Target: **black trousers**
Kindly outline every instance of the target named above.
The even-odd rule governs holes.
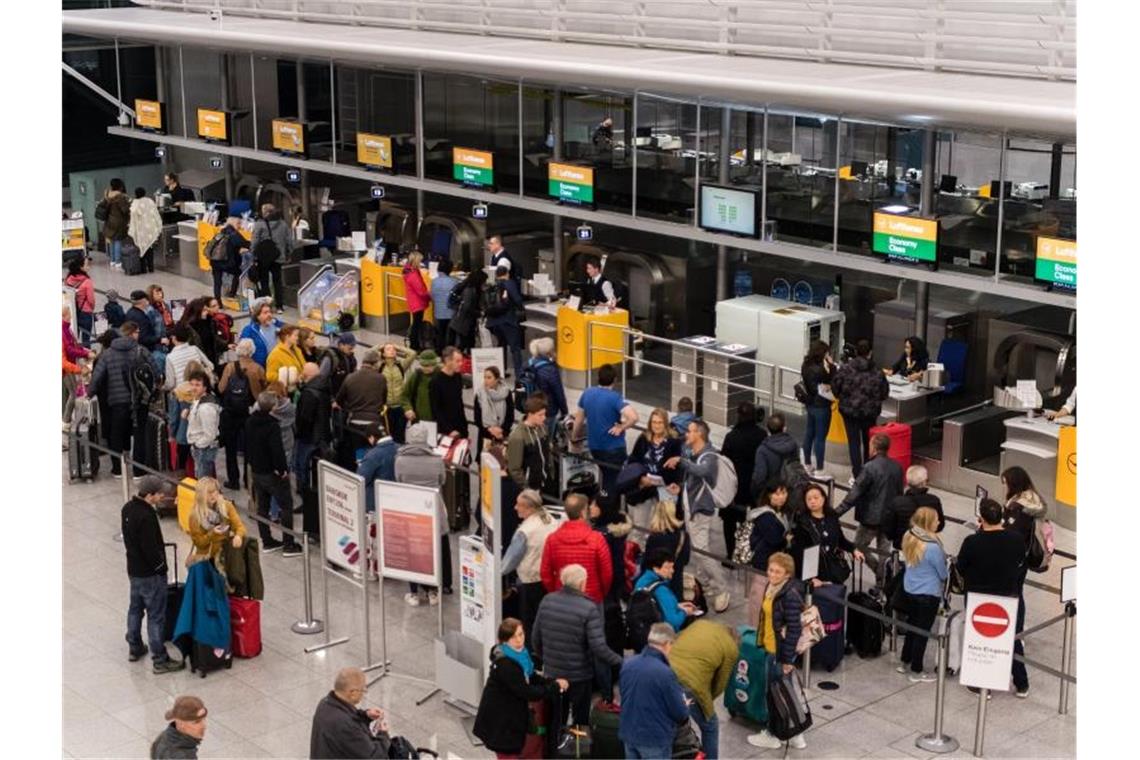
[[[939,596],[925,595],[915,595],[907,594],[907,622],[913,626],[927,630],[931,630],[935,621],[941,600]],[[901,656],[901,661],[905,664],[909,664],[912,672],[920,674],[923,670],[923,660],[928,641],[927,637],[914,634],[908,631],[905,635]]]
[[[449,326],[451,319],[436,318],[435,323],[435,334],[434,338],[436,351],[441,352],[448,345],[452,345]]]
[[[222,291],[226,275],[231,273],[219,268],[213,268],[211,271],[213,282],[213,292],[214,298],[220,301],[222,297]],[[227,293],[230,297],[234,297],[237,292],[239,278],[237,274],[233,274],[230,287]]]
[[[543,583],[540,581],[532,583],[519,583],[517,587],[519,596],[519,614],[528,641],[530,640],[538,608],[546,593]]]
[[[734,552],[736,529],[743,520],[748,507],[745,505],[734,504],[720,510],[720,515],[722,520],[723,532],[728,557],[730,560]]]
[[[411,323],[408,339],[409,345],[412,349],[418,352],[424,349],[422,338],[425,311],[412,312]]]
[[[407,425],[407,419],[405,416],[405,410],[402,406],[396,405],[386,407],[385,421],[388,433],[393,439],[397,443],[401,444],[405,443],[405,433]]]
[[[253,473],[255,499],[259,516],[269,521],[271,499],[276,499],[280,509],[281,525],[291,530],[294,528],[293,513],[293,499],[290,479],[287,476],[283,478],[273,473]],[[269,527],[266,523],[258,522],[259,535],[263,546],[272,542],[272,535]],[[287,546],[295,543],[293,537],[283,533],[283,541]]]
[[[593,689],[593,679],[588,679],[581,681],[570,681],[568,690],[561,695],[560,706],[560,725],[566,725],[572,710],[573,719],[572,725],[589,725],[589,715]]]
[[[846,416],[843,417],[846,436],[848,440],[849,454],[853,477],[858,477],[863,465],[869,458],[869,432],[876,422],[876,418],[865,418]]]
[[[132,406],[128,404],[118,404],[109,406],[110,414],[107,423],[107,434],[108,446],[112,451],[121,452],[128,452],[132,450],[132,435],[134,428],[134,416]],[[121,459],[117,457],[112,457],[112,474],[117,475],[121,474]]]
[[[282,265],[276,262],[267,266],[258,265],[257,269],[258,275],[258,297],[265,297],[270,295],[270,282],[272,278],[273,296],[277,309],[283,309]]]
[[[225,450],[226,474],[226,481],[231,484],[236,484],[240,482],[239,474],[241,470],[238,463],[238,453],[244,449],[245,436],[244,431],[244,424],[245,418],[233,418],[223,411],[220,428],[223,446]]]

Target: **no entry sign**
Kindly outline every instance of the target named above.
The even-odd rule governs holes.
[[[1017,598],[972,593],[968,595],[960,674],[960,684],[997,691],[1008,691],[1010,680],[1013,653],[1016,615],[1019,602]]]

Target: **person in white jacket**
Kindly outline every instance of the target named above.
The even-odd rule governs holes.
[[[128,230],[128,234],[138,247],[142,261],[144,272],[154,272],[154,253],[153,248],[161,236],[163,224],[161,215],[154,201],[146,195],[146,190],[140,187],[135,189],[135,197],[130,206],[130,214]]]
[[[216,477],[216,468],[215,463],[218,450],[218,440],[220,416],[220,407],[213,395],[209,394],[209,377],[204,371],[192,371],[187,379],[194,399],[189,408],[181,413],[188,419],[187,440],[190,445],[195,467],[195,474],[198,478],[207,477]]]
[[[165,359],[164,389],[171,392],[182,382],[186,380],[184,374],[188,365],[193,361],[197,361],[205,370],[212,383],[215,367],[199,348],[190,343],[190,328],[182,324],[178,324],[172,330],[173,347]]]

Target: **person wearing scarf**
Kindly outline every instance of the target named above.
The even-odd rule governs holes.
[[[498,367],[490,366],[483,371],[483,383],[477,386],[475,393],[475,424],[478,430],[477,451],[484,451],[484,441],[502,444],[506,441],[514,421],[514,408],[512,390],[502,379],[502,374]]]
[[[931,631],[936,618],[948,572],[945,552],[937,533],[939,517],[937,512],[929,507],[921,507],[912,515],[910,528],[902,539],[902,551],[905,562],[903,586],[908,624]],[[906,631],[898,673],[910,672],[909,679],[913,684],[936,681],[935,674],[923,670],[923,661],[928,638],[914,633]]]
[[[796,648],[802,631],[801,617],[804,607],[801,582],[797,580],[795,563],[791,555],[784,552],[774,552],[769,556],[767,568],[768,584],[764,596],[757,634],[758,641],[768,653],[768,682],[773,682],[795,670]],[[784,744],[765,729],[747,737],[748,743],[754,746],[773,749],[780,748]],[[788,744],[791,748],[804,749],[806,745],[803,734],[790,737]]]

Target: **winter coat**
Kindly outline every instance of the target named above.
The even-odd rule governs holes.
[[[805,361],[801,367],[801,377],[810,398],[805,406],[811,408],[830,408],[832,402],[819,394],[819,385],[831,385],[833,377],[833,370],[818,361],[809,363]]]
[[[155,244],[161,235],[163,224],[161,215],[152,199],[145,196],[131,201],[129,216],[129,234],[141,252],[145,253]]]
[[[220,421],[220,415],[221,409],[213,395],[207,394],[191,404],[187,421],[187,441],[192,447],[204,449],[217,446]]]
[[[251,400],[256,400],[257,396],[265,389],[267,384],[263,367],[250,358],[240,357],[237,362],[249,385]],[[234,362],[227,362],[223,370],[218,385],[219,395],[223,394],[234,373]]]
[[[752,505],[751,486],[757,452],[759,448],[768,437],[767,430],[754,422],[750,423],[738,423],[726,434],[721,453],[733,463],[738,480],[738,486],[734,504],[747,508]]]
[[[163,536],[156,509],[136,495],[121,508],[121,531],[126,555],[128,577],[149,578],[157,575],[166,576],[167,568]]]
[[[783,466],[786,461],[799,458],[799,443],[786,431],[768,436],[756,450],[750,482],[752,495],[756,497],[769,485],[781,479]],[[738,470],[738,480],[742,481]]]
[[[418,421],[434,421],[434,415],[431,404],[430,389],[431,375],[424,375],[421,369],[417,368],[406,375],[400,405],[406,410],[413,410]]]
[[[131,201],[124,193],[117,191],[111,191],[104,200],[107,204],[108,214],[103,229],[103,237],[108,240],[116,241],[125,239],[128,235],[131,209]]]
[[[714,455],[717,451],[711,444],[707,444],[698,454],[688,454],[680,459],[677,468],[684,475],[684,493],[690,516],[697,514],[716,514],[717,506],[713,498],[712,489],[716,486],[718,471],[718,460]]]
[[[548,593],[562,589],[560,574],[562,569],[571,564],[580,564],[588,574],[583,593],[597,604],[602,603],[611,586],[613,578],[613,568],[610,550],[604,538],[590,527],[586,520],[566,520],[547,538],[542,557],[541,570],[542,582]]]
[[[514,280],[509,278],[505,280],[496,280],[497,296],[499,300],[507,308],[504,312],[487,318],[487,329],[503,326],[519,327],[519,319],[518,312],[525,307],[518,283]]]
[[[394,469],[397,482],[411,484],[436,489],[437,515],[440,535],[446,535],[449,527],[445,508],[440,490],[446,480],[446,471],[442,458],[435,455],[432,449],[425,445],[413,444],[406,444],[399,447],[395,461]]]
[[[389,385],[383,374],[371,366],[363,366],[345,378],[335,398],[338,405],[342,408],[349,419],[379,421],[389,396]]]
[[[367,716],[366,712],[340,699],[334,692],[330,691],[318,704],[312,722],[309,757],[314,760],[339,760],[345,758],[387,758],[391,740],[385,731],[373,736],[370,730],[372,719]]]
[[[715,713],[714,702],[726,689],[739,657],[739,647],[724,625],[707,620],[698,619],[694,621],[679,634],[669,654],[669,664],[681,684],[693,695],[706,718],[712,718]]]
[[[842,552],[852,553],[856,548],[852,541],[846,537],[842,530],[838,517],[833,510],[825,508],[821,519],[814,519],[806,509],[798,513],[794,520],[791,543],[789,550],[797,568],[802,568],[804,550],[812,546],[820,546],[820,556]],[[823,562],[821,558],[821,573],[823,570]],[[822,577],[821,580],[830,580]]]
[[[289,398],[280,398],[277,405],[270,413],[273,418],[277,420],[280,430],[280,435],[286,460],[291,469],[295,446],[294,427],[296,416],[296,407]]]
[[[558,687],[554,681],[535,673],[528,682],[520,665],[500,652],[500,646],[492,647],[490,671],[482,693],[472,733],[481,740],[488,750],[505,755],[518,755],[525,744],[530,715],[528,703],[551,697],[556,693]]]
[[[566,396],[559,369],[556,363],[548,358],[532,358],[529,365],[534,368],[537,390],[544,392],[548,400],[547,413],[549,418],[564,417],[568,414],[568,408]]]
[[[757,507],[748,511],[747,519],[752,525],[749,537],[749,546],[753,553],[751,565],[758,570],[765,571],[771,554],[787,550],[789,528],[783,520],[772,508]]]
[[[653,570],[647,569],[638,576],[634,584],[633,591],[645,589],[655,583],[661,582],[652,592],[662,615],[663,621],[672,626],[675,632],[679,632],[685,623],[687,615],[684,609],[679,606],[680,600],[668,581],[664,579]],[[674,571],[674,577],[678,576],[675,566]]]
[[[653,646],[647,646],[641,653],[633,657],[623,666],[620,679],[621,709],[618,735],[625,744],[644,746],[671,744],[679,723],[689,721],[689,712],[678,678],[670,668],[668,658]]]
[[[126,313],[125,317],[126,321],[131,321],[136,323],[139,328],[137,336],[138,343],[151,352],[159,345],[160,339],[155,330],[154,325],[149,314],[145,311],[133,305]]]
[[[641,435],[637,439],[627,460],[627,464],[639,464],[645,467],[646,474],[660,476],[666,485],[670,485],[681,482],[683,476],[680,468],[669,469],[663,468],[663,463],[673,457],[682,455],[682,446],[679,438],[666,437],[660,446],[654,447],[645,436]],[[656,485],[638,489],[626,494],[627,504],[641,504],[647,502],[655,502],[659,499]]]
[[[150,754],[151,758],[166,760],[196,760],[198,756],[198,750],[201,740],[178,731],[172,721],[155,740],[151,745]]]
[[[266,376],[269,383],[280,381],[290,391],[295,387],[300,378],[305,362],[300,349],[296,347],[289,348],[285,343],[280,342],[268,353],[266,361]]]
[[[928,507],[934,509],[938,515],[938,523],[937,532],[941,532],[945,526],[945,520],[940,499],[926,489],[908,488],[903,495],[895,497],[891,502],[889,508],[883,516],[880,526],[882,533],[890,539],[895,548],[901,550],[902,539],[909,527],[912,517],[919,507]]]
[[[794,578],[789,578],[774,598],[772,604],[772,623],[776,638],[777,651],[775,655],[778,665],[794,664],[797,656],[796,647],[802,632],[801,616],[804,604],[801,582]],[[761,633],[764,629],[764,621],[760,620],[757,630]]]
[[[575,589],[564,588],[543,598],[536,614],[531,642],[533,652],[543,660],[545,676],[552,678],[565,678],[570,681],[587,681],[593,678],[595,657],[607,664],[621,666],[622,658],[608,647],[605,641],[602,612],[599,604]]]
[[[96,301],[93,281],[89,275],[82,273],[67,276],[64,281],[65,285],[76,290],[76,308],[84,313],[93,314],[96,306]]]
[[[280,475],[288,473],[288,461],[284,450],[279,422],[270,414],[259,410],[250,414],[245,423],[246,443],[246,453],[245,460],[254,474],[274,474]]]
[[[330,378],[317,376],[302,387],[297,404],[296,417],[296,439],[307,444],[319,445],[330,440],[332,435],[330,421],[332,400],[329,386]]]
[[[375,495],[373,484],[376,480],[396,481],[395,466],[396,457],[400,446],[391,437],[384,437],[374,446],[366,451],[357,468],[357,474],[364,478],[367,511],[371,512],[375,510]]]
[[[855,483],[836,511],[841,516],[854,506],[856,522],[866,527],[879,528],[894,499],[902,493],[903,475],[900,465],[889,457],[884,454],[875,456],[864,465]]]
[[[278,255],[273,263],[285,263],[293,248],[293,234],[289,225],[285,221],[278,218],[271,219],[260,219],[253,225],[249,247],[251,251],[255,250],[258,244],[265,239],[272,239],[278,249]]]
[[[149,361],[149,354],[145,348],[141,348],[134,338],[120,336],[113,340],[109,349],[101,355],[99,361],[95,362],[91,383],[90,394],[104,400],[109,406],[133,404],[133,398],[131,390],[131,371],[137,354],[141,353],[144,358]]]
[[[405,355],[396,359],[392,364],[385,362],[380,367],[380,373],[387,383],[387,395],[385,402],[389,407],[401,405],[404,386],[404,380],[407,373],[416,359],[416,352],[410,352]]]
[[[248,338],[253,341],[255,348],[254,353],[251,358],[260,366],[265,367],[269,353],[272,347],[268,345],[260,334],[257,323],[251,320],[245,326],[239,335],[239,340]],[[285,323],[275,319],[274,323],[276,328],[280,328]]]
[[[82,346],[72,331],[69,321],[62,321],[62,340],[64,356],[67,360],[72,362],[89,357],[90,351]]]
[[[889,384],[886,378],[868,357],[856,357],[833,373],[831,386],[833,394],[837,399],[840,413],[845,417],[867,420],[877,418],[881,412],[882,402],[889,397]]]
[[[544,426],[535,427],[522,423],[511,430],[507,440],[507,469],[509,475],[519,489],[541,489],[546,479],[546,465],[551,456]]]
[[[431,295],[423,279],[423,275],[420,269],[407,266],[403,269],[403,278],[405,285],[405,293],[408,311],[412,313],[423,312],[431,305]]]
[[[601,519],[592,524],[593,529],[601,535],[609,547],[612,571],[612,579],[609,591],[609,598],[614,599],[620,597],[626,587],[625,568],[625,549],[626,541],[632,529],[633,521],[625,514],[620,512],[607,522]]]
[[[182,604],[179,611],[172,640],[177,642],[182,636],[189,635],[194,642],[220,649],[229,649],[231,645],[231,619],[225,579],[211,562],[198,562],[188,567]]]

